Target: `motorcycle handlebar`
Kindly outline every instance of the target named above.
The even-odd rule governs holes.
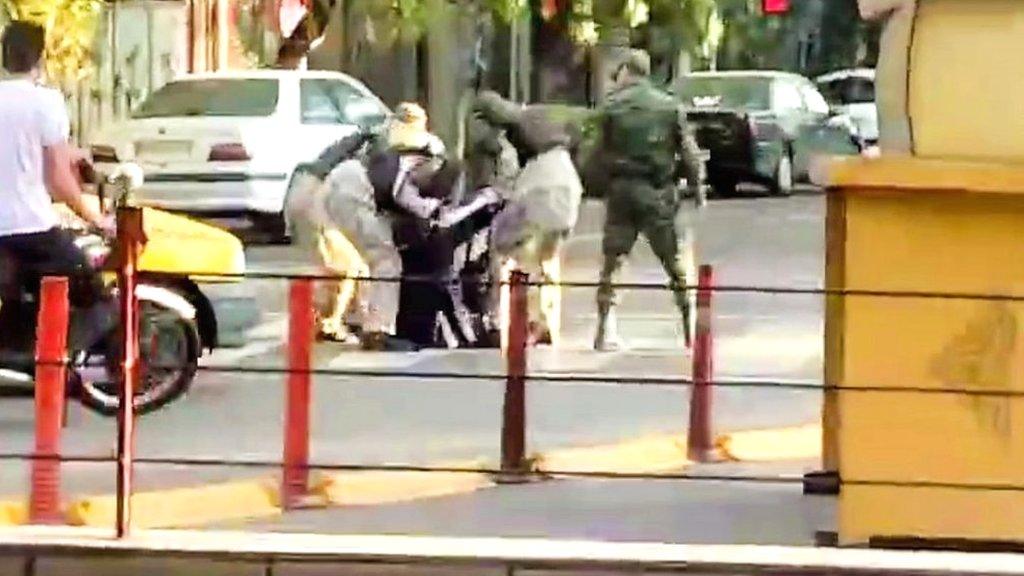
[[[88,159],[82,158],[76,162],[76,166],[77,174],[80,184],[94,184],[98,183],[98,175],[92,162]]]

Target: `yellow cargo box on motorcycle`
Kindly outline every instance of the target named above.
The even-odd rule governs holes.
[[[241,281],[246,269],[244,246],[236,236],[225,230],[185,217],[152,208],[143,208],[143,227],[147,241],[140,255],[139,270],[143,273],[185,275],[198,283],[236,283]]]

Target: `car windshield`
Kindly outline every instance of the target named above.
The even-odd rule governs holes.
[[[263,117],[271,115],[277,107],[279,87],[279,81],[271,79],[205,79],[170,82],[158,90],[142,103],[132,115],[136,118],[176,117],[193,116],[230,116]]]
[[[821,84],[819,88],[828,101],[834,105],[843,105],[867,103],[873,103],[875,99],[875,90],[874,83],[871,79],[858,77],[839,80]]]
[[[771,82],[770,78],[755,77],[692,76],[684,78],[678,93],[685,105],[696,107],[720,107],[744,110],[766,110],[770,108],[770,90]]]

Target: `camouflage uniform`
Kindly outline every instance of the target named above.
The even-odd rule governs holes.
[[[598,125],[602,133],[600,154],[606,163],[607,187],[604,194],[607,206],[603,243],[603,261],[597,298],[600,322],[595,347],[601,350],[618,347],[613,310],[617,300],[612,281],[631,252],[640,233],[645,236],[669,277],[676,304],[682,314],[687,342],[690,337],[689,303],[686,291],[686,268],[675,221],[681,202],[677,181],[681,171],[694,198],[699,199],[701,173],[699,150],[687,127],[685,111],[670,95],[651,84],[642,70],[644,66],[635,62],[637,79],[613,92],[598,112]],[[632,124],[634,130],[639,122],[653,122],[649,134],[663,134],[665,137],[649,138],[646,146],[630,145],[608,132],[615,131],[615,122]],[[659,151],[667,161],[659,165],[644,159],[644,152],[652,159]]]

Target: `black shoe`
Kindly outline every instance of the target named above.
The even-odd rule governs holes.
[[[387,335],[380,332],[369,332],[362,334],[360,339],[362,351],[385,351]]]
[[[393,352],[418,352],[422,347],[411,341],[387,335],[383,344],[384,345],[383,350]]]
[[[391,352],[412,352],[419,351],[420,347],[411,341],[399,338],[387,334],[376,332],[378,333],[365,333],[361,340],[362,348],[364,351]]]

